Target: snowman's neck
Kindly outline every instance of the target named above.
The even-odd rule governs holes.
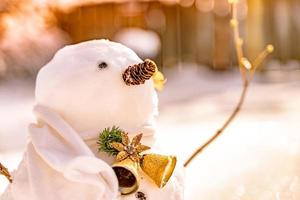
[[[45,124],[52,128],[68,140],[71,138],[78,140],[78,135],[91,149],[91,145],[96,147],[97,143],[97,140],[101,131],[109,127],[100,127],[95,130],[85,131],[78,131],[72,126],[63,118],[58,114],[51,109],[47,107],[40,105],[36,105],[34,108],[34,112],[37,118],[37,122],[41,124]],[[155,141],[155,123],[146,123],[139,126],[132,127],[134,126],[128,127],[119,127],[124,131],[129,133],[129,137],[133,138],[132,137],[140,133],[143,133],[143,138],[142,143],[151,147],[152,147]]]

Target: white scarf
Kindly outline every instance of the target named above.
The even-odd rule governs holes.
[[[60,116],[44,106],[35,106],[34,111],[38,120],[38,124],[32,124],[29,128],[30,138],[25,155],[18,169],[13,175],[14,182],[8,188],[1,198],[7,200],[52,200],[56,199],[77,200],[89,199],[90,200],[109,200],[116,199],[119,194],[118,189],[118,182],[112,168],[106,163],[100,159],[98,159],[88,147],[78,133],[71,128]]]

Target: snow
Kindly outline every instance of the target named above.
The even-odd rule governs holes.
[[[300,113],[299,72],[289,71],[285,72],[272,72],[263,75],[259,75],[251,86],[248,95],[244,108],[236,120],[228,128],[220,138],[195,159],[186,170],[186,200],[197,200],[201,199],[208,200],[256,199],[260,200],[277,199],[300,200],[300,173],[299,169],[300,163],[300,125],[298,121]],[[168,80],[165,90],[159,94],[160,98],[160,115],[158,119],[159,133],[165,133],[159,136],[160,142],[164,144],[165,151],[178,154],[180,161],[184,161],[193,150],[213,134],[230,113],[238,98],[241,88],[241,82],[238,73],[227,72],[221,73],[214,73],[210,71],[194,67],[190,68],[184,64],[183,71],[179,72],[170,71],[166,73]],[[11,169],[15,169],[21,157],[21,151],[24,147],[26,135],[26,122],[32,121],[31,108],[33,104],[33,81],[15,80],[17,81],[0,82],[0,108],[1,112],[0,119],[0,160]],[[6,179],[0,178],[0,193],[5,188]],[[278,78],[278,73],[283,77],[290,77],[282,82]],[[272,76],[276,76],[276,82],[272,82]]]

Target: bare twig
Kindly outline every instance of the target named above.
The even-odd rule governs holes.
[[[227,0],[231,4],[232,12],[232,19],[230,20],[230,24],[233,30],[234,43],[238,61],[240,72],[243,82],[243,88],[238,102],[234,109],[227,119],[223,124],[220,129],[216,131],[210,139],[199,147],[195,151],[187,160],[184,164],[186,168],[196,156],[200,153],[220,136],[228,126],[235,118],[241,109],[245,99],[249,86],[254,75],[258,67],[268,55],[272,52],[274,48],[272,45],[268,45],[263,52],[260,53],[254,61],[253,64],[246,58],[244,56],[242,45],[243,45],[243,41],[240,37],[238,26],[237,13],[237,6],[238,0]]]
[[[11,184],[12,182],[12,177],[9,172],[7,168],[3,165],[0,163],[0,174],[4,176],[8,179]]]
[[[217,130],[215,134],[206,142],[199,147],[188,159],[184,164],[184,167],[187,167],[194,158],[221,135],[227,127],[234,119],[239,112],[241,108],[245,98],[248,88],[248,82],[245,82],[240,98],[238,103],[231,114],[219,130]]]

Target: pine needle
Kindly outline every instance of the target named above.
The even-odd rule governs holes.
[[[112,128],[106,128],[99,134],[98,143],[97,141],[98,147],[98,151],[107,153],[112,156],[116,156],[118,153],[118,151],[111,146],[112,141],[113,142],[117,142],[121,143],[122,141],[122,133],[125,132],[118,128],[120,127],[113,126]]]

